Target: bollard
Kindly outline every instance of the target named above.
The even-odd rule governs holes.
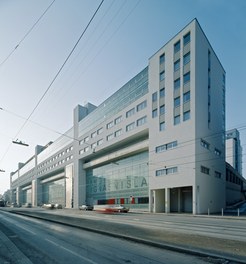
[[[223,211],[223,207],[222,210],[222,217],[224,215]]]
[[[240,211],[238,207],[238,216],[240,216]]]
[[[208,215],[210,215],[210,212],[208,207]]]

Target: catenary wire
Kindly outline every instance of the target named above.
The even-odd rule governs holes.
[[[0,64],[0,69],[1,67],[12,55],[26,38],[29,36],[32,31],[36,26],[39,22],[44,16],[53,4],[54,4],[55,0],[53,0],[50,5],[49,5],[38,19],[33,25],[22,38],[18,43],[13,49]]]

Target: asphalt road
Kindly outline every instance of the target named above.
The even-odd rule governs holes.
[[[5,211],[0,211],[0,240],[1,244],[0,251],[0,263],[8,264],[11,263],[39,264],[74,263],[106,264],[115,263],[166,263],[170,264],[175,263],[181,263],[188,264],[197,263],[201,264],[206,263],[223,263],[221,262],[213,262],[212,259],[183,254],[154,247],[117,238],[91,232],[65,225],[49,222],[42,220],[19,215],[10,214]],[[100,217],[108,217],[103,215]]]

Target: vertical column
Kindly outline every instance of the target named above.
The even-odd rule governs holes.
[[[71,165],[66,166],[65,171],[66,182],[65,187],[65,193],[66,191],[65,198],[65,207],[68,208],[73,208],[74,203],[73,198],[73,164],[69,164]]]
[[[32,185],[31,200],[32,206],[35,206],[36,208],[37,204],[37,194],[36,196],[37,192],[37,182],[34,178],[34,180],[32,180]]]
[[[178,211],[180,214],[181,210],[181,188],[178,188]]]
[[[154,210],[153,211],[154,207],[153,209],[154,204],[153,202],[154,198],[153,195],[153,190],[149,190],[149,212],[153,212]]]
[[[166,213],[170,213],[170,188],[165,188],[165,211]]]

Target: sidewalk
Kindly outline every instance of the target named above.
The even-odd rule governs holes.
[[[80,210],[72,209],[50,210],[45,210],[41,208],[26,209],[18,208],[10,208],[6,210],[13,213],[22,214],[54,222],[61,223],[66,225],[78,227],[85,230],[99,233],[125,239],[175,251],[191,254],[203,257],[214,257],[222,259],[227,259],[236,263],[246,263],[246,242],[228,240],[224,239],[207,237],[198,235],[186,234],[153,228],[146,228],[135,226],[137,225],[121,224],[107,221],[105,218],[99,221],[83,215]]]

